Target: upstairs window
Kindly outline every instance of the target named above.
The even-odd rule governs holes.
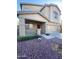
[[[58,14],[55,10],[53,13],[54,13],[54,18],[57,19],[58,19]]]
[[[28,29],[32,29],[33,28],[33,24],[25,24],[25,28]]]

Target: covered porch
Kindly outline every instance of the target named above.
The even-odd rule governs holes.
[[[46,26],[45,28],[45,22],[39,21],[28,19],[23,19],[21,22],[19,28],[20,26],[20,30],[19,33],[20,31],[20,36],[28,36],[32,35],[30,36],[34,35],[38,35],[45,34],[46,29],[45,31]]]
[[[25,35],[40,35],[45,33],[45,22],[37,21],[26,19],[25,20]]]

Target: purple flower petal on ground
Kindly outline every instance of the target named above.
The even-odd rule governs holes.
[[[51,46],[53,46],[50,44],[54,43],[52,41],[43,39],[42,40],[38,40],[34,39],[36,40],[31,40],[27,41],[17,42],[17,55],[18,59],[62,59],[61,53],[60,55],[57,51],[53,51]]]

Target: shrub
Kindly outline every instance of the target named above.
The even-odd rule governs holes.
[[[24,36],[20,37],[20,36],[17,37],[17,41],[24,41],[36,39],[40,37],[42,37],[37,35],[35,36]]]

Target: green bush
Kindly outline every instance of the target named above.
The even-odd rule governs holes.
[[[42,37],[37,35],[35,36],[24,36],[20,37],[20,36],[17,37],[17,41],[24,41],[36,39],[40,37]]]

